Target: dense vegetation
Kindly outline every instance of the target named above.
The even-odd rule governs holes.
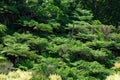
[[[119,25],[120,21],[120,9],[119,0],[110,1],[106,0],[87,0],[89,1],[83,0],[1,0],[0,3],[0,73],[9,74],[9,72],[19,69],[23,70],[27,72],[28,71],[32,72],[32,76],[31,80],[49,80],[49,76],[52,75],[58,76],[61,80],[105,80],[108,76],[117,72],[120,70],[120,53],[119,55],[120,49],[120,29]],[[7,78],[4,74],[5,78]]]

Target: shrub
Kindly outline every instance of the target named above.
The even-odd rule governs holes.
[[[28,49],[36,50],[38,53],[39,55],[43,50],[44,52],[45,48],[48,44],[48,40],[46,38],[42,38],[35,36],[32,34],[28,32],[29,33],[23,33],[21,34],[16,32],[16,33],[13,34],[13,36],[8,35],[4,37],[3,36],[3,41],[4,45],[8,46],[12,46],[14,43],[14,45],[17,44],[22,45],[23,43],[25,47],[26,44],[26,47],[30,48]]]
[[[118,42],[120,41],[120,36],[119,38],[120,34],[118,33],[112,33],[108,35],[108,39],[111,40]]]
[[[120,63],[119,62],[115,62],[114,67],[113,65],[112,69],[120,69]]]
[[[2,73],[6,74],[13,69],[13,63],[9,62],[11,61],[3,60],[5,61],[0,61],[0,73]]]
[[[90,77],[91,76],[101,80],[105,78],[105,76],[111,73],[113,71],[106,69],[104,65],[102,65],[96,61],[90,62],[85,61],[83,60],[79,60],[81,61],[77,61],[73,63],[73,66],[78,68],[77,69],[81,70],[80,71],[79,75],[83,75],[87,77]]]
[[[18,71],[13,71],[8,73],[7,75],[1,74],[0,75],[0,80],[31,80],[32,76],[32,72],[25,71],[17,70]]]
[[[117,73],[112,75],[106,76],[108,77],[104,80],[120,80],[120,73]]]
[[[0,35],[4,33],[7,29],[8,28],[4,25],[0,23]]]
[[[65,67],[66,65],[67,64],[63,62],[62,59],[58,58],[49,58],[51,57],[45,58],[43,56],[43,58],[39,60],[37,64],[34,64],[34,67],[31,69],[37,73],[40,73],[46,76],[49,76],[51,74],[55,74],[56,69],[61,67]]]
[[[37,54],[35,54],[35,51],[30,51],[30,47],[29,49],[28,45],[24,44],[16,43],[10,45],[6,45],[6,47],[4,47],[3,51],[2,49],[2,54],[10,56],[19,57],[19,56],[31,58],[33,59],[34,58],[34,60],[36,56],[37,58]],[[33,56],[34,56],[35,57],[33,57]]]
[[[85,33],[90,33],[91,31],[91,25],[88,23],[84,21],[75,21],[71,24],[67,24],[67,28],[65,29],[68,29],[70,31],[74,31],[73,34],[75,34],[79,32],[82,33],[87,34]]]
[[[50,24],[40,23],[34,20],[19,20],[20,24],[24,26],[25,27],[27,27],[31,29],[39,31],[52,32],[53,29],[51,25]]]
[[[101,25],[99,28],[100,32],[101,31],[104,38],[104,39],[108,39],[108,35],[115,30],[115,27],[111,25]]]
[[[78,38],[76,39],[83,41],[81,42],[85,42],[95,40],[99,37],[95,34],[87,33],[89,34],[79,33],[78,34],[77,33],[75,37]]]
[[[61,76],[54,74],[53,74],[49,76],[50,80],[62,80]]]
[[[1,55],[0,56],[0,62],[6,61],[7,60],[6,57],[5,57]]]
[[[21,58],[23,59],[19,59],[21,60],[16,64],[17,67],[24,70],[28,70],[32,68],[33,68],[34,64],[34,61],[30,61],[32,60]]]
[[[114,41],[110,41],[98,40],[93,40],[95,41],[85,43],[86,45],[87,46],[96,50],[96,49],[105,48],[111,49],[115,44],[115,42]]]

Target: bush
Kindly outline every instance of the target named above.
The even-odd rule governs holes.
[[[52,32],[53,29],[51,25],[49,24],[40,23],[34,20],[26,20],[22,21],[24,20],[19,20],[20,24],[25,27],[27,27],[31,29],[39,31]]]
[[[4,25],[0,23],[0,35],[4,33],[7,29],[8,28]]]
[[[51,74],[55,74],[56,69],[61,67],[65,67],[66,65],[67,64],[63,62],[62,59],[58,58],[48,58],[50,57],[46,58],[43,57],[41,60],[39,60],[37,64],[34,64],[34,67],[31,69],[37,73],[40,73],[46,76],[49,76]]]
[[[50,80],[62,80],[61,76],[54,74],[53,74],[49,76]]]
[[[2,73],[6,74],[13,69],[13,63],[11,63],[11,62],[6,60],[2,61],[0,59],[0,75]]]
[[[19,70],[11,72],[10,71],[7,75],[3,74],[0,74],[0,80],[31,80],[32,76],[32,72],[24,71]]]
[[[115,44],[115,42],[113,41],[107,41],[101,40],[103,41],[97,40],[93,40],[95,41],[85,43],[86,45],[87,46],[94,49],[94,50],[102,48],[111,49]]]
[[[102,65],[99,63],[95,61],[91,62],[86,62],[88,61],[79,60],[81,61],[77,61],[73,63],[73,66],[78,68],[77,69],[81,70],[80,71],[79,75],[83,75],[87,77],[90,77],[91,76],[101,80],[105,78],[106,75],[111,73],[113,71],[111,70],[106,69],[104,65]]]
[[[106,76],[108,77],[104,80],[119,80],[120,78],[120,73],[117,73],[112,75]]]
[[[28,59],[20,59],[20,61],[16,64],[16,68],[17,67],[24,70],[28,70],[32,68],[33,68],[34,64],[34,61],[32,61]]]
[[[120,36],[119,38],[120,34],[118,33],[112,33],[108,35],[109,40],[112,40],[118,42],[120,41]]]

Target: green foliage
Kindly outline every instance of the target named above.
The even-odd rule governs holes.
[[[97,35],[93,34],[87,34],[81,33],[79,32],[75,37],[80,40],[85,41],[83,40],[88,41],[96,40],[98,37]]]
[[[13,56],[18,57],[19,56],[31,58],[35,58],[37,55],[36,56],[35,51],[30,51],[30,49],[27,45],[23,44],[25,45],[22,44],[17,43],[10,45],[6,45],[6,48],[5,46],[2,52],[2,54],[10,55]]]
[[[0,62],[2,62],[7,60],[6,57],[0,55]]]
[[[73,28],[75,32],[80,32],[84,33],[89,32],[89,28],[91,28],[91,25],[88,23],[84,21],[75,21],[71,24],[67,24],[68,28],[66,29],[72,30]]]
[[[34,20],[26,21],[28,20],[23,21],[22,19],[22,22],[21,22],[23,26],[31,28],[34,30],[42,31],[51,32],[52,32],[52,28],[53,29],[51,25],[42,23],[38,23],[38,22]]]
[[[92,79],[95,80],[99,80],[104,78],[105,76],[105,75],[109,74],[109,72],[106,68],[105,70],[105,67],[97,62],[88,62],[81,60],[73,63],[72,64],[73,67],[72,68],[70,67],[63,68],[59,69],[57,69],[57,73],[63,77],[63,80],[67,80],[72,79],[72,80],[77,79],[81,79],[86,80],[90,78],[92,80]],[[99,79],[96,78],[99,77]],[[95,75],[96,74],[98,75]]]
[[[93,17],[94,16],[90,13],[91,12],[87,10],[83,10],[79,8],[76,8],[76,10],[73,14],[75,15],[73,17],[81,21],[90,21]]]
[[[120,40],[119,27],[118,28],[114,26],[110,25],[106,25],[102,24],[102,22],[110,24],[118,25],[119,21],[120,20],[115,17],[119,15],[112,16],[114,13],[119,13],[119,9],[118,12],[111,11],[111,13],[105,9],[114,8],[106,0],[102,1],[98,0],[97,1],[91,0],[87,1],[81,0],[1,0],[0,5],[1,5],[0,10],[0,69],[5,69],[4,71],[0,70],[5,73],[12,69],[17,68],[29,71],[29,70],[33,72],[33,76],[32,80],[49,80],[49,76],[57,76],[57,75],[61,76],[62,80],[105,80],[106,76],[116,71],[113,68],[114,62],[119,61],[120,44]],[[107,16],[106,13],[110,13]],[[114,9],[118,9],[118,4],[117,8]]]
[[[16,66],[21,69],[26,70],[33,68],[34,62],[29,60],[30,59],[23,59],[21,60],[20,58],[19,64],[18,62]]]
[[[2,62],[0,58],[0,73],[2,73],[6,74],[13,69],[13,64],[11,62],[4,59],[4,61],[3,61]],[[3,60],[3,58],[1,59]]]
[[[100,42],[100,41],[87,42],[85,45],[78,41],[72,40],[70,41],[64,38],[59,38],[61,37],[53,39],[53,43],[49,45],[51,47],[48,47],[49,52],[50,54],[48,55],[54,56],[54,55],[58,56],[58,55],[66,59],[69,59],[73,61],[75,58],[75,60],[78,59],[83,58],[81,59],[90,60],[94,60],[94,59],[99,61],[102,60],[109,58],[110,57],[107,57],[112,55],[111,51],[108,50],[107,52],[105,49],[101,49],[104,48],[109,49],[114,45],[114,42],[106,42],[106,43],[103,41]],[[91,48],[95,49],[99,49],[101,50],[93,50]]]
[[[32,69],[35,72],[35,74],[38,74],[38,76],[35,76],[36,78],[38,77],[38,79],[41,79],[40,76],[45,77],[49,76],[50,74],[55,74],[57,68],[63,67],[66,66],[66,63],[63,62],[61,59],[58,58],[44,58],[43,56],[41,60],[38,61],[38,63],[34,65],[34,67]],[[43,75],[42,75],[43,74]],[[39,77],[38,76],[39,76]]]
[[[108,0],[95,0],[97,1],[93,0],[89,0],[89,1],[82,0],[81,3],[81,4],[83,8],[91,10],[94,15],[94,18],[97,19],[106,24],[110,24],[114,25],[119,26],[119,23],[120,19],[119,18],[120,16],[118,15],[120,11],[119,7],[118,9],[120,1],[118,0],[111,1],[111,5]]]
[[[7,27],[5,25],[1,24],[0,25],[0,35],[4,33],[6,31]]]
[[[118,33],[112,33],[108,35],[109,40],[112,40],[118,42],[120,41],[120,34]]]
[[[107,74],[108,74],[107,68],[106,70],[105,67],[99,63],[95,61],[93,62],[88,62],[81,60],[82,61],[78,61],[72,64],[78,68],[86,71],[86,70],[90,73],[85,74],[88,75],[88,74],[96,77],[99,76],[103,77],[102,76],[102,75],[99,75],[99,72],[100,74],[103,73],[103,75]],[[94,76],[96,75],[92,75],[96,73],[97,73],[98,75]]]
[[[102,25],[102,24],[99,20],[95,20],[91,23],[94,25]]]
[[[113,41],[99,41],[101,40],[97,41],[99,40],[95,40],[91,42],[87,42],[86,45],[94,49],[106,48],[110,49],[108,48],[112,48],[113,45],[114,47],[115,42]]]

